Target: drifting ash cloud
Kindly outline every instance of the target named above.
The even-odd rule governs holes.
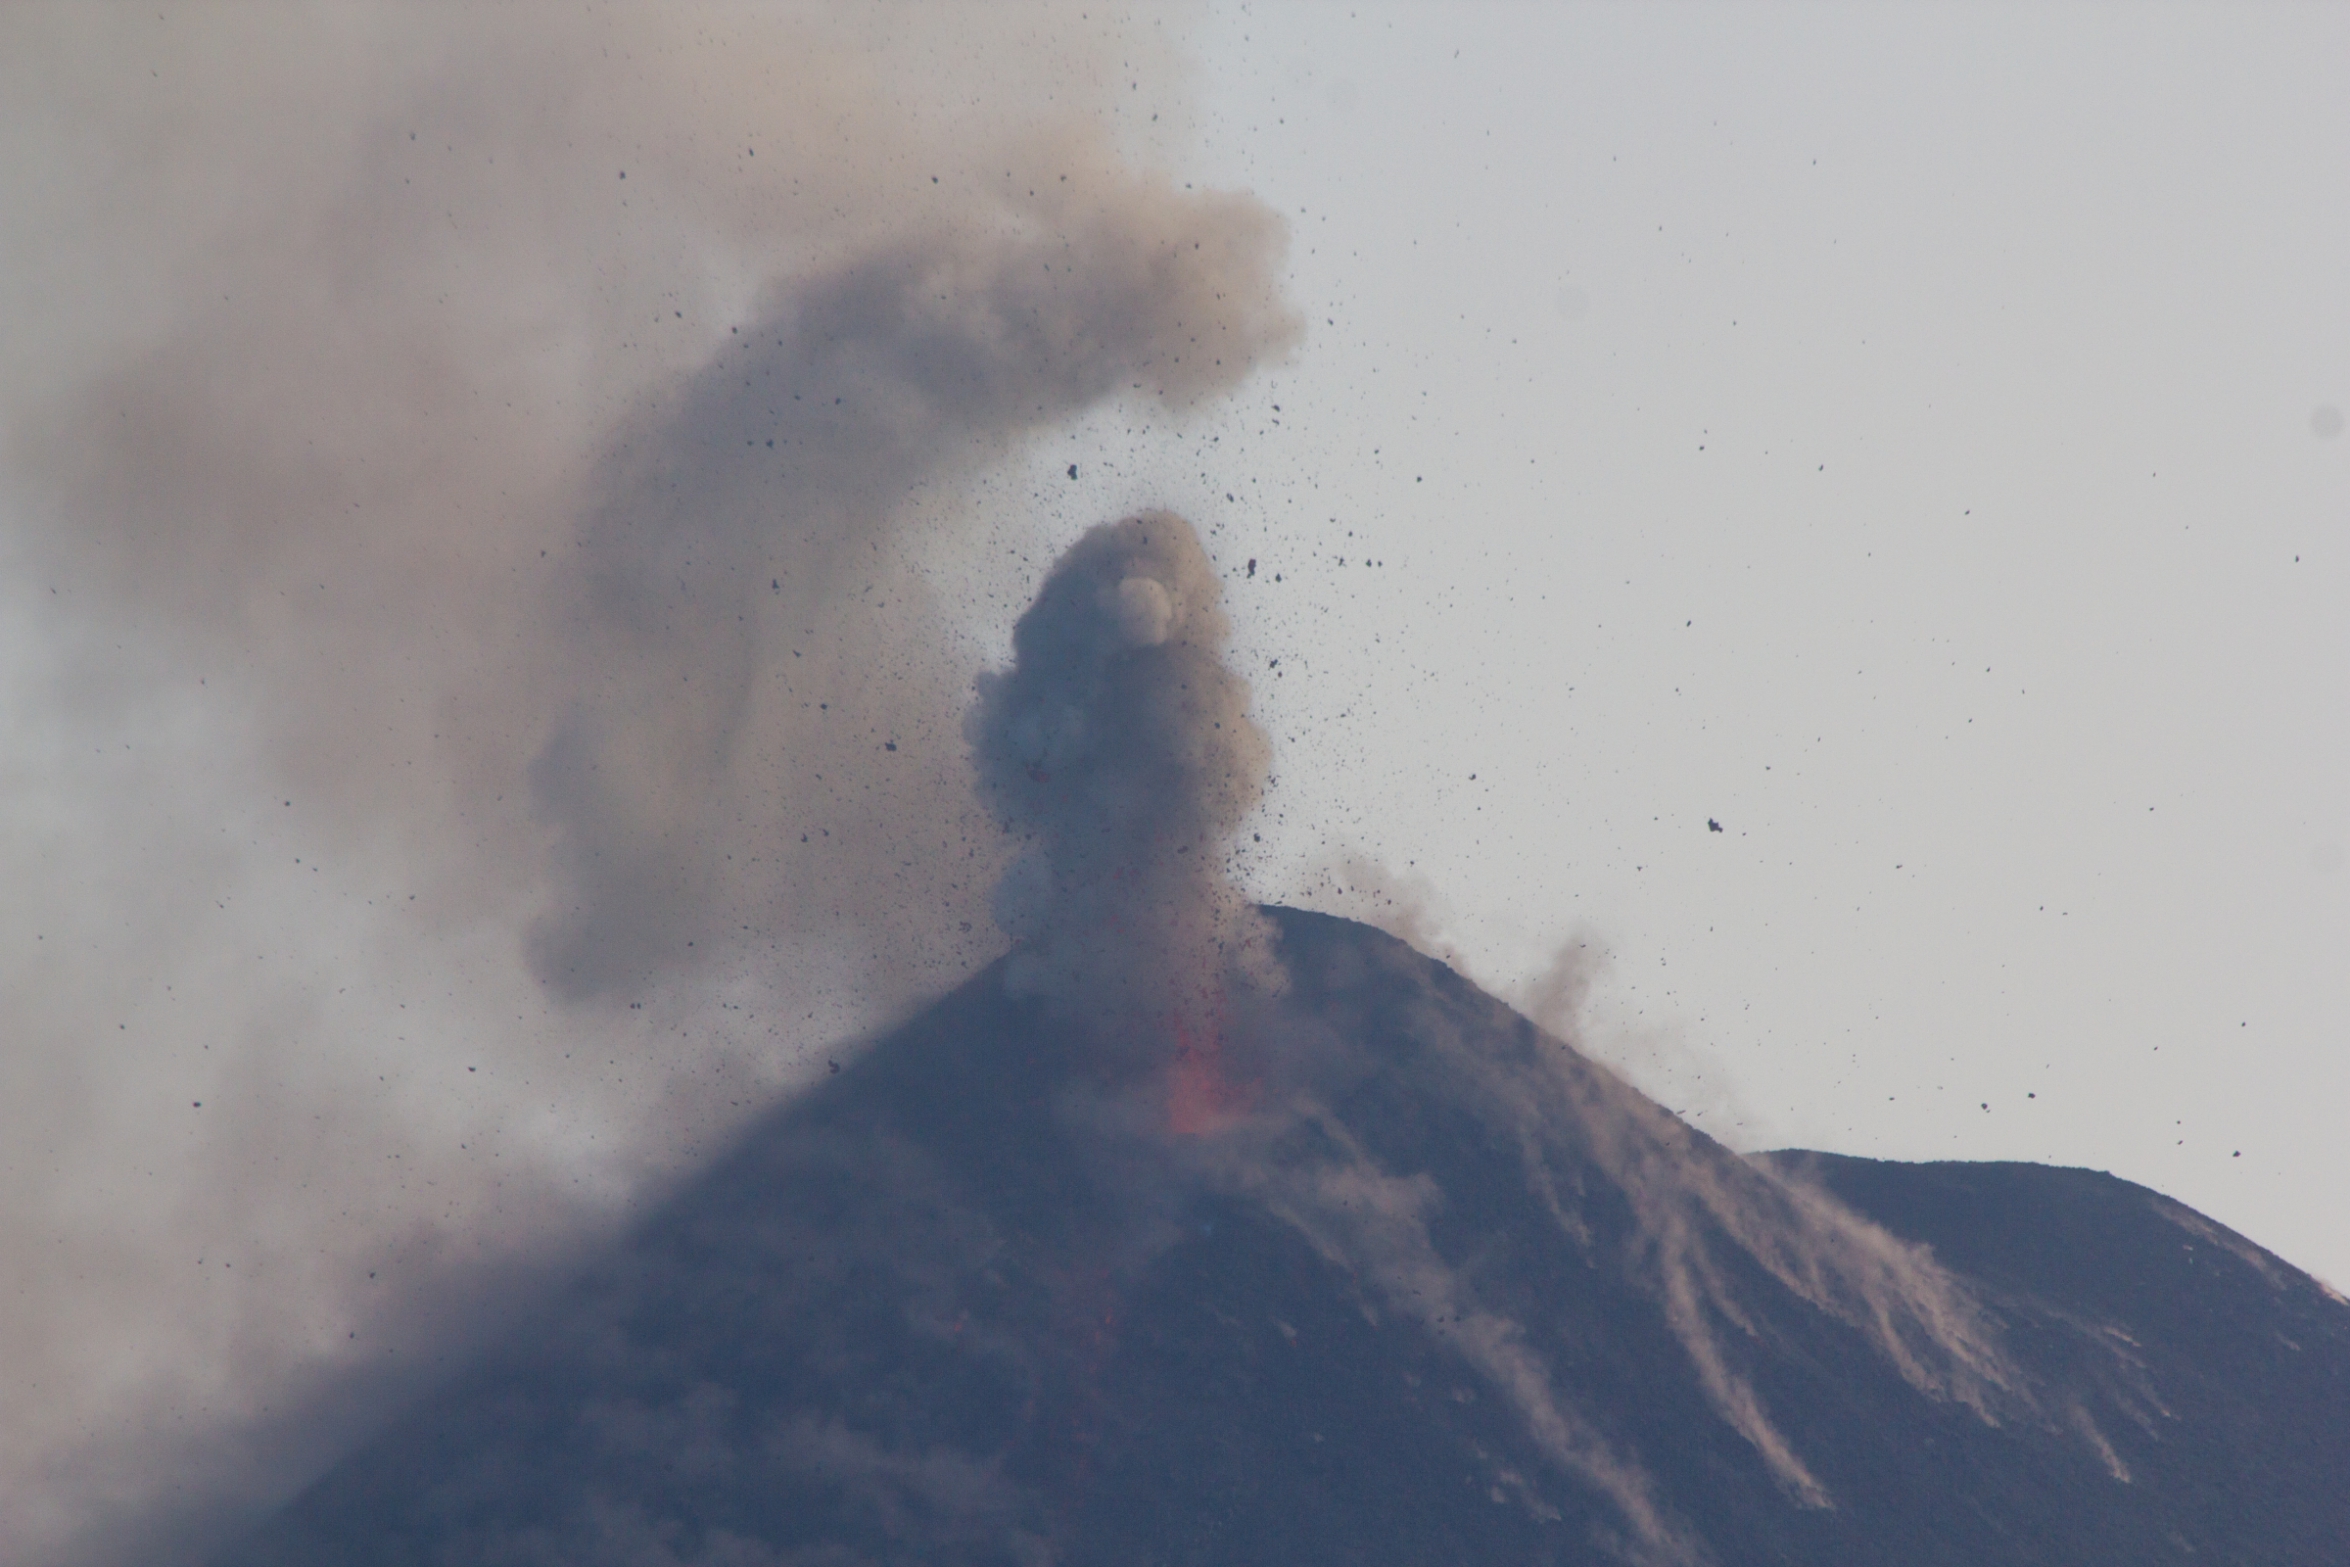
[[[1034,11],[434,12],[355,7],[299,14],[20,8],[0,24],[0,171],[14,220],[0,286],[15,322],[0,403],[0,667],[7,682],[0,970],[10,1034],[0,1065],[0,1556],[19,1563],[170,1561],[291,1488],[394,1395],[456,1361],[497,1307],[810,1066],[810,1048],[874,1024],[994,953],[984,902],[1007,848],[968,790],[959,726],[968,691],[907,519],[1031,434],[1119,396],[1185,407],[1226,389],[1297,335],[1277,288],[1282,225],[1248,197],[1185,190],[1132,162],[1142,85],[1168,100],[1160,23]]]

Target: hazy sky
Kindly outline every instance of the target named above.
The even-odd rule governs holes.
[[[1295,225],[1294,288],[1313,335],[1222,443],[1234,551],[1263,557],[1233,603],[1276,734],[1279,825],[1264,887],[1286,895],[1316,852],[1346,847],[1422,878],[1444,930],[1488,983],[1519,986],[1568,935],[1613,954],[1593,1041],[1703,1126],[1743,1146],[1801,1145],[1888,1157],[2039,1160],[2104,1168],[2185,1199],[2334,1281],[2350,1280],[2350,1049],[2350,620],[2350,204],[2350,15],[2335,7],[1481,6],[1219,7],[1201,34],[1205,176],[1251,187]]]
[[[1585,1041],[1733,1146],[2088,1164],[2158,1187],[2346,1284],[2350,795],[2350,206],[2350,15],[2338,7],[1474,6],[1063,12],[941,9],[428,13],[18,9],[0,57],[0,307],[0,479],[0,994],[0,1404],[0,1540],[18,1560],[98,1563],[160,1504],[249,1506],[283,1488],[360,1373],[461,1343],[509,1267],[544,1264],[873,1022],[983,957],[989,848],[952,867],[906,832],[966,841],[956,706],[1062,548],[1096,521],[1164,505],[1199,523],[1273,751],[1273,788],[1245,834],[1256,893],[1400,925],[1502,994],[1531,999],[1563,946],[1607,955]],[[739,331],[872,302],[859,279],[930,277],[973,296],[1039,303],[1102,364],[983,417],[924,391],[920,340],[872,374],[937,427],[883,418],[821,497],[871,549],[722,585],[747,634],[668,619],[666,557],[643,557],[644,602],[539,561],[669,506],[695,549],[771,496],[722,428]],[[1193,365],[1182,395],[1110,397],[1120,364],[1188,326],[1131,309],[1132,257],[1200,224],[1230,240],[1189,281],[1237,300],[1277,248],[1259,211],[1287,219],[1286,291],[1305,328],[1276,366]],[[752,859],[821,811],[887,849],[794,880]],[[705,645],[731,661],[739,705],[663,694]],[[563,922],[600,897],[646,918],[603,948]],[[806,727],[819,684],[891,736]],[[603,735],[616,770],[599,795],[560,768]],[[1234,342],[1288,343],[1283,309],[1262,301]],[[552,965],[591,950],[612,965],[591,983]],[[1077,231],[1099,274],[1052,270]]]

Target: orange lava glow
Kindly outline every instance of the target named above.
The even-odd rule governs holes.
[[[1195,1029],[1179,1012],[1173,1020],[1177,1049],[1166,1079],[1167,1130],[1174,1136],[1196,1136],[1218,1130],[1246,1112],[1249,1096],[1244,1085],[1236,1083],[1226,1073],[1222,1050],[1221,1028],[1211,1021]]]

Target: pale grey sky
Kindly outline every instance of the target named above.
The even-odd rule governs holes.
[[[2350,872],[2350,439],[2349,11],[2323,6],[1219,6],[1199,37],[1203,177],[1253,188],[1295,225],[1294,284],[1312,335],[1221,443],[1234,550],[1265,562],[1235,596],[1245,637],[1285,678],[1258,683],[1282,750],[1276,893],[1317,853],[1353,848],[1420,876],[1480,978],[1517,986],[1572,932],[1612,953],[1593,1042],[1730,1141],[1908,1158],[2031,1159],[2106,1168],[2189,1201],[2334,1281],[2350,1284]]]
[[[572,647],[537,561],[576,538],[614,450],[783,290],[882,245],[1094,221],[1111,242],[1210,213],[1257,235],[1247,190],[1287,218],[1299,346],[1222,404],[1106,404],[1017,448],[982,432],[883,510],[900,548],[864,586],[907,653],[826,676],[914,692],[902,766],[959,795],[955,705],[1057,553],[1087,525],[1144,505],[1185,510],[1213,550],[1276,762],[1249,874],[1260,896],[1392,918],[1381,877],[1482,982],[1525,995],[1565,942],[1607,955],[1584,1034],[1590,1047],[1733,1145],[2089,1164],[2156,1186],[2347,1286],[2350,747],[2350,206],[2350,13],[2339,7],[1507,6],[1238,6],[1071,20],[1065,8],[197,11],[20,6],[0,22],[0,302],[11,333],[0,379],[0,876],[0,1406],[0,1537],[11,1562],[127,1563],[175,1514],[265,1505],[351,1425],[350,1388],[463,1340],[481,1299],[703,1153],[852,1034],[970,960],[985,878],[898,900],[906,929],[784,939],[746,919],[641,992],[556,996],[528,957],[560,887],[536,786]],[[749,751],[691,851],[752,854],[803,801]],[[1075,203],[1002,182],[1075,163]]]

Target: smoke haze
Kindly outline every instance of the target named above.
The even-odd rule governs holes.
[[[27,1563],[107,1562],[176,1545],[286,1493],[400,1381],[451,1359],[505,1296],[807,1069],[810,1048],[870,1025],[996,951],[986,911],[1007,847],[969,788],[960,725],[969,687],[933,577],[958,546],[909,531],[1026,436],[1119,396],[1189,407],[1285,349],[1299,328],[1277,293],[1282,224],[1248,197],[1194,192],[1135,166],[1139,115],[1111,83],[1160,86],[1172,68],[1156,29],[1048,13],[435,14],[431,23],[353,7],[304,14],[15,11],[4,46],[10,368],[1,390],[7,729],[0,1251],[9,1308],[0,1329],[0,1556]],[[1197,551],[1156,557],[1173,646],[1213,624]]]

